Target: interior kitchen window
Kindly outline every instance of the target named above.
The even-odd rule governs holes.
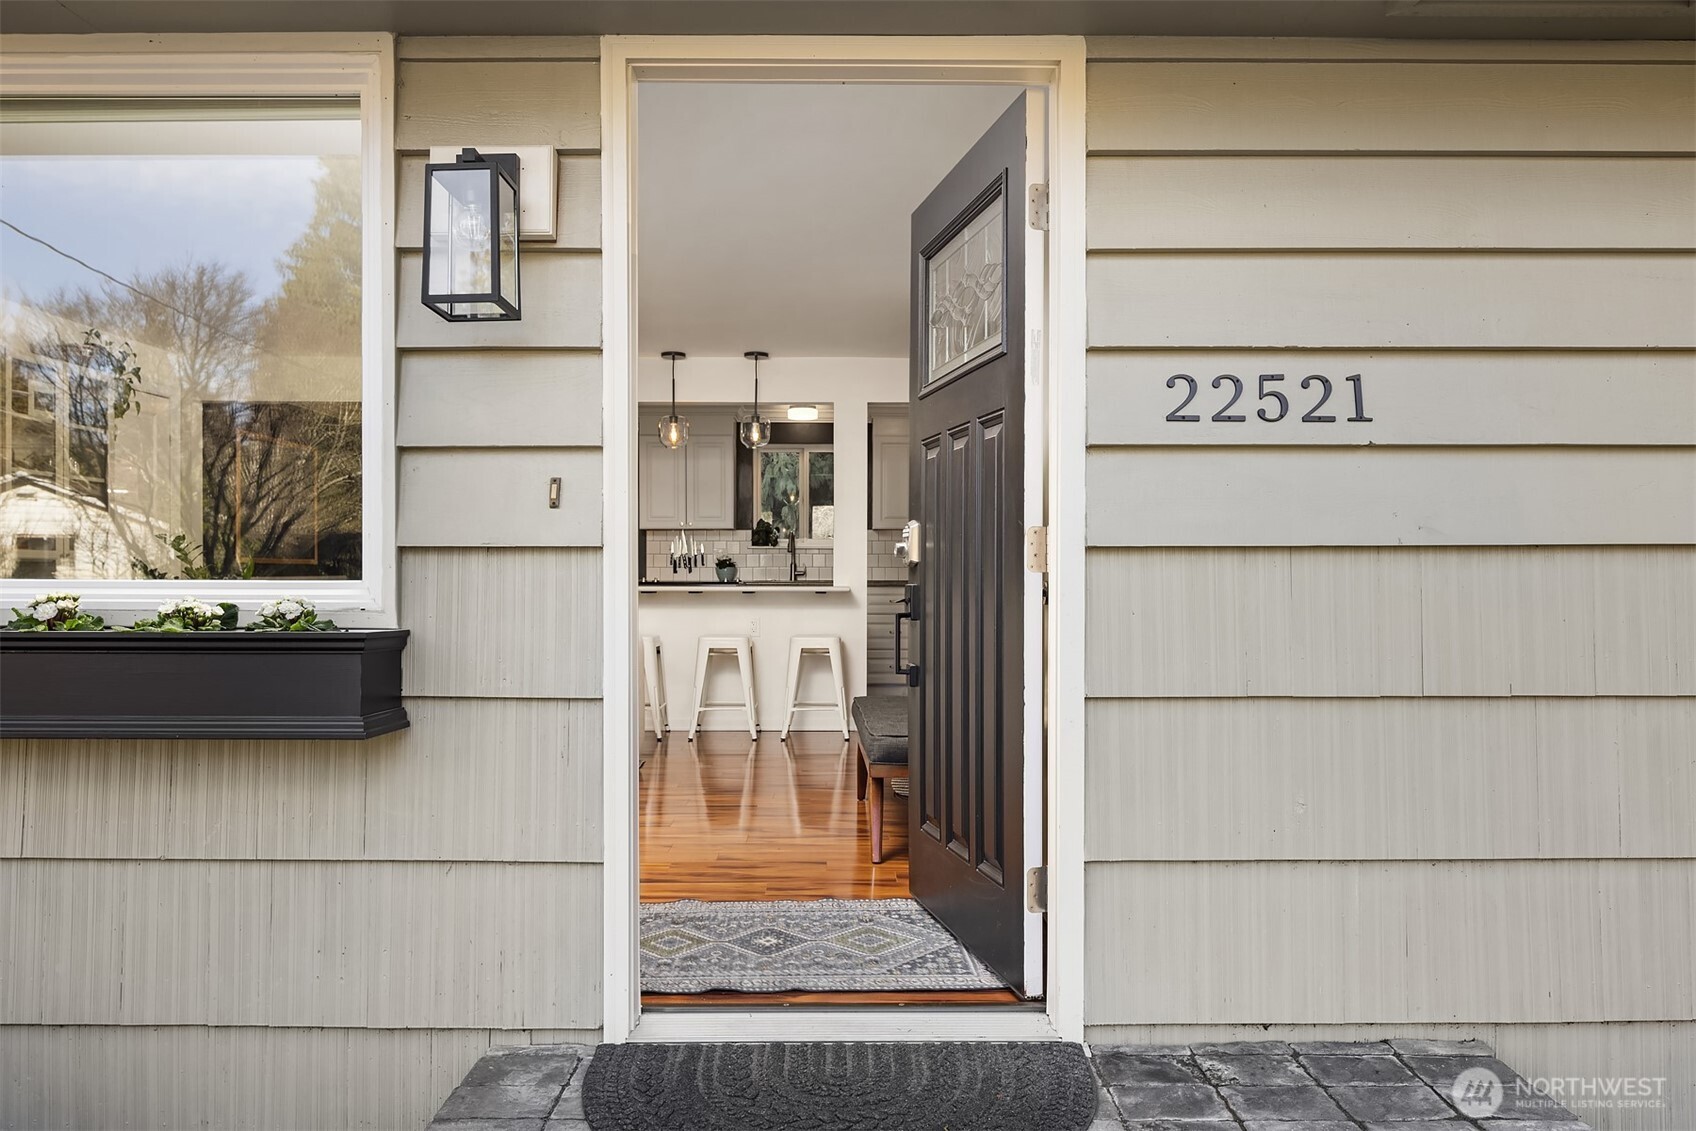
[[[754,471],[759,501],[759,517],[769,522],[783,535],[793,532],[798,539],[829,539],[834,537],[834,456],[832,450],[780,445],[772,445],[756,450]]]
[[[6,395],[0,439],[0,577],[98,581],[161,579],[359,580],[366,573],[365,450],[363,127],[357,96],[247,98],[0,98],[0,363]]]

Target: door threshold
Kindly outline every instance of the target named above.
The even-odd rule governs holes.
[[[771,1041],[1056,1041],[1061,1039],[1046,1012],[1018,1006],[928,1009],[906,1008],[814,1008],[782,1007],[759,1010],[699,1007],[643,1013],[628,1040],[647,1043],[693,1043]]]

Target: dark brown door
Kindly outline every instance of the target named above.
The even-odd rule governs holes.
[[[911,701],[910,877],[913,895],[1015,989],[1027,993],[1024,873],[1023,604],[1024,371],[1026,98],[1023,94],[914,212],[912,234],[911,517],[919,523],[918,559],[911,569],[918,684]]]

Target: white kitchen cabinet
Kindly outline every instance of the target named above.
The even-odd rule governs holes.
[[[904,408],[899,410],[878,410],[871,416],[871,505],[872,527],[879,530],[900,529],[909,518],[909,501],[910,433],[908,417]]]
[[[693,416],[685,410],[682,414],[690,418],[690,437],[681,450],[668,449],[657,439],[658,416],[646,412],[639,417],[638,454],[638,525],[645,529],[730,529],[734,527],[736,455],[733,417],[726,415]]]
[[[687,525],[702,529],[730,529],[734,527],[735,505],[736,444],[733,417],[720,419],[705,418],[692,426],[690,440],[683,450],[686,457],[686,473]]]
[[[668,449],[651,430],[638,438],[638,526],[645,529],[681,528],[686,525],[685,456],[688,446],[681,450]]]

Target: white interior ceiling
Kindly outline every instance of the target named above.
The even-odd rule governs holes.
[[[701,356],[737,356],[750,349],[765,349],[777,357],[901,357],[908,351],[909,244],[911,211],[1018,95],[1009,87],[646,83],[638,87],[637,138],[639,345],[643,355],[676,348]]]

